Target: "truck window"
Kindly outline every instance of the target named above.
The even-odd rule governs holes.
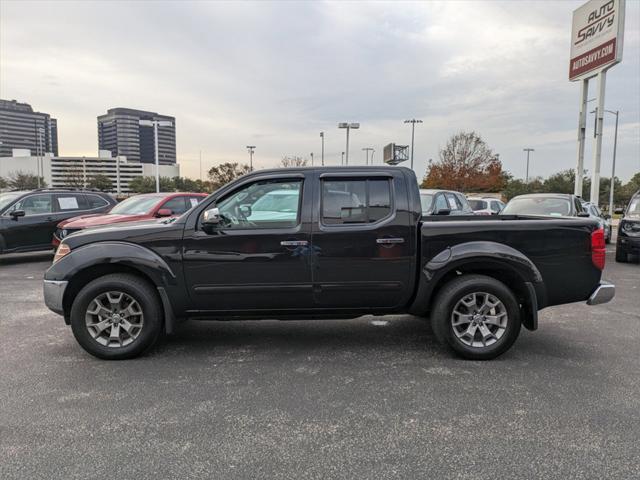
[[[326,225],[375,223],[391,215],[391,194],[390,181],[386,179],[341,180],[322,180],[322,222]]]
[[[299,214],[302,189],[302,179],[280,179],[275,181],[271,180],[252,183],[237,190],[216,204],[224,223],[224,229],[286,228],[295,227],[299,222]]]

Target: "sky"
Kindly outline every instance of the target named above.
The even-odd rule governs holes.
[[[275,167],[284,154],[320,158],[320,130],[325,132],[325,164],[338,164],[345,147],[345,131],[337,128],[338,122],[360,122],[361,128],[351,132],[350,163],[365,164],[365,147],[375,148],[374,163],[381,163],[384,144],[410,144],[411,130],[403,121],[412,118],[422,119],[415,132],[415,171],[420,178],[451,135],[461,131],[476,131],[500,157],[505,168],[517,177],[525,177],[525,147],[532,149],[530,176],[544,176],[575,166],[580,85],[568,81],[571,14],[583,1],[312,2],[98,1],[70,2],[0,0],[0,98],[26,102],[58,119],[60,155],[97,155],[97,116],[116,106],[143,109],[176,117],[177,151],[182,174],[198,179],[200,151],[204,170],[226,161],[248,162],[247,145],[255,145],[254,167]],[[640,0],[627,0],[623,61],[607,72],[606,109],[620,110],[616,174],[625,181],[640,170]],[[601,174],[607,177],[611,169],[614,116],[605,117]],[[589,115],[584,168],[592,169],[593,115]],[[591,81],[589,99],[595,95],[595,81]]]

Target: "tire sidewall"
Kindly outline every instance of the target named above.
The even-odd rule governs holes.
[[[106,276],[93,281],[81,290],[74,300],[71,312],[71,326],[74,336],[80,345],[89,353],[99,358],[106,359],[125,359],[135,357],[143,352],[156,342],[162,328],[162,317],[158,302],[152,289],[139,281],[125,281],[127,277]],[[99,295],[108,291],[120,291],[129,295],[138,302],[142,310],[144,318],[143,327],[138,336],[132,343],[124,347],[107,347],[100,344],[93,338],[86,327],[85,315],[91,301]],[[131,280],[137,280],[134,276]]]
[[[510,348],[517,338],[521,328],[520,311],[519,306],[511,290],[499,281],[489,277],[477,277],[466,279],[462,279],[443,295],[439,300],[439,304],[437,308],[439,336],[457,353],[466,358],[472,359],[483,360],[495,358]],[[508,317],[506,331],[496,343],[487,347],[471,347],[461,342],[455,334],[451,322],[451,317],[453,310],[458,302],[468,294],[485,292],[495,296],[504,304]]]

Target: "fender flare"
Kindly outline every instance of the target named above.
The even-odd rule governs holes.
[[[522,292],[525,296],[526,318],[522,320],[526,327],[533,330],[537,327],[537,311],[546,304],[546,294],[541,273],[534,263],[523,253],[507,245],[495,242],[485,241],[477,241],[463,243],[448,247],[440,252],[425,264],[420,272],[417,291],[413,302],[410,308],[410,312],[418,315],[429,310],[432,298],[442,280],[450,273],[466,266],[481,267],[486,270],[505,270],[516,276],[522,283]]]

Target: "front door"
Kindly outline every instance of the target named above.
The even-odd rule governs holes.
[[[310,253],[311,244],[308,215],[312,192],[311,185],[301,173],[291,178],[253,179],[215,200],[215,206],[219,209],[221,222],[216,228],[208,233],[202,230],[200,217],[194,229],[185,233],[183,257],[184,272],[191,300],[192,310],[214,312],[219,311],[250,312],[297,310],[313,307]],[[205,210],[214,207],[212,202]]]
[[[364,175],[356,173],[321,174],[319,191],[320,209],[314,220],[313,235],[315,300],[320,309],[367,309],[374,308],[389,309],[405,304],[411,296],[415,274],[415,226],[418,220],[411,217],[402,172]]]
[[[3,221],[6,227],[5,240],[7,249],[20,251],[41,248],[51,248],[52,235],[56,225],[55,211],[52,195],[48,193],[42,193],[25,196],[14,204],[4,215]],[[9,213],[20,210],[24,211],[26,216],[13,218]]]

